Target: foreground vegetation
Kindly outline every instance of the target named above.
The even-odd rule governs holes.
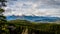
[[[50,23],[52,24],[48,23],[34,23],[29,21],[23,20],[13,20],[9,21],[6,21],[8,22],[1,24],[3,23],[0,23],[1,25],[0,26],[3,25],[5,26],[0,27],[0,33],[5,34],[60,34],[60,24],[54,24]],[[2,27],[2,31],[1,29]]]

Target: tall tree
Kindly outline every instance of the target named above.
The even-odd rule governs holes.
[[[1,7],[7,6],[5,4],[6,0],[0,0],[0,34],[3,34],[5,28],[3,27],[5,27],[6,17],[2,15],[4,14],[2,14],[5,10]]]
[[[0,0],[0,21],[3,21],[1,22],[5,21],[6,17],[5,16],[4,17],[2,13],[4,12],[4,9],[1,8],[7,5],[5,5],[6,0]]]

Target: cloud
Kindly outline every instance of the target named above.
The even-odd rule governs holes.
[[[7,2],[7,6],[5,10],[6,10],[4,13],[4,15],[8,16],[9,15],[24,15],[22,14],[26,15],[30,15],[41,16],[56,16],[60,17],[60,13],[59,15],[60,11],[60,0],[10,0]]]

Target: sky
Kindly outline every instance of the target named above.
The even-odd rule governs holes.
[[[3,14],[6,16],[12,15],[16,15],[17,17],[17,15],[22,16],[22,15],[33,16],[47,16],[60,17],[60,0],[6,0],[9,2],[6,3],[7,7],[5,7],[5,12]]]

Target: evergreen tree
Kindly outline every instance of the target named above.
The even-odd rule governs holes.
[[[6,17],[2,15],[4,14],[2,14],[5,10],[1,7],[7,6],[5,4],[6,0],[0,0],[0,34],[4,34],[5,30],[5,27]]]

